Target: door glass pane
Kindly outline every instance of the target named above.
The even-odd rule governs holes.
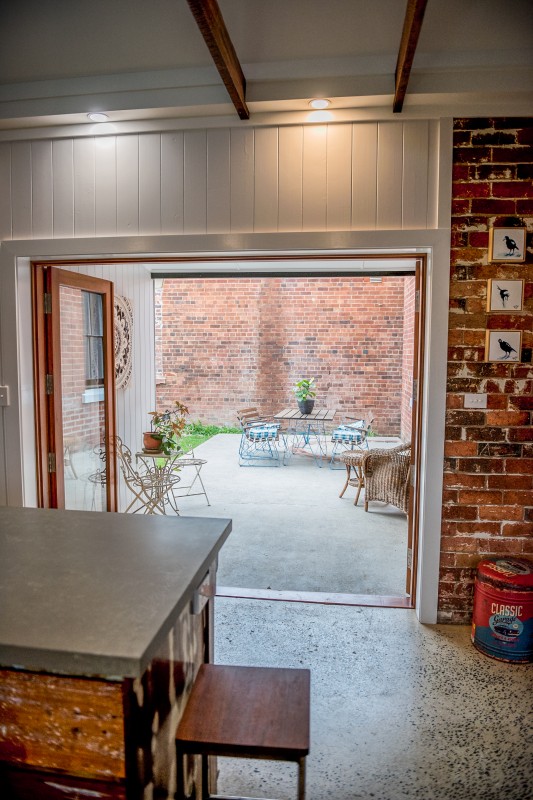
[[[103,302],[100,294],[66,286],[60,286],[61,376],[65,509],[104,511],[107,507],[106,498],[105,420],[103,338]]]

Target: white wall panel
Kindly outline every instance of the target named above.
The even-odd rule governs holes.
[[[274,231],[278,230],[278,128],[266,128],[255,130],[254,187],[254,231],[259,232]]]
[[[52,235],[53,227],[53,196],[52,141],[38,140],[31,143],[32,185],[32,238],[48,238]]]
[[[323,125],[304,126],[303,163],[303,192],[302,219],[303,229],[309,231],[321,231],[326,229],[327,214],[326,210],[327,194],[327,126]]]
[[[352,230],[372,230],[376,228],[377,196],[377,123],[361,123],[353,126],[352,155]]]
[[[230,176],[231,216],[231,231],[238,232],[252,232],[254,228],[254,150],[255,141],[253,130],[248,128],[232,128],[230,132]]]
[[[207,135],[207,233],[222,233],[230,230],[231,224],[230,191],[230,132],[226,129],[220,130],[208,130]]]
[[[184,215],[183,202],[183,179],[184,171],[183,132],[163,133],[161,139],[161,233],[166,234],[178,234],[183,232],[183,219]]]
[[[428,152],[429,140],[428,123],[424,121],[406,121],[403,126],[403,169],[402,192],[402,227],[408,229],[425,228],[427,223],[428,199],[427,193],[428,187]]]
[[[49,235],[55,238],[65,238],[74,237],[74,140],[64,140],[53,140],[52,146],[53,192],[53,230]]]
[[[94,138],[74,139],[74,227],[75,237],[95,236],[95,173]]]
[[[184,231],[188,233],[205,233],[207,229],[207,138],[206,131],[185,131],[184,136]]]
[[[96,236],[107,236],[117,234],[117,181],[116,156],[116,137],[105,136],[95,139],[95,226]]]
[[[377,202],[376,229],[402,229],[402,188],[403,166],[403,124],[385,122],[378,125],[377,180]]]
[[[302,126],[293,126],[279,129],[279,231],[301,231],[302,227],[303,157],[303,131]]]
[[[12,239],[12,203],[11,198],[12,194],[11,189],[11,145],[8,143],[1,143],[0,148],[0,241]]]
[[[327,131],[327,197],[326,201],[327,223],[327,230],[349,230],[351,226],[351,196],[352,174],[352,125],[329,125]]]
[[[31,142],[18,142],[13,144],[11,165],[12,173],[12,226],[13,238],[17,239],[32,238],[32,188],[31,171],[32,167],[31,156]]]
[[[117,137],[117,233],[125,235],[134,235],[139,234],[139,138],[136,134]]]
[[[161,232],[161,134],[146,134],[139,138],[139,224],[140,232],[144,234],[157,234]]]
[[[194,234],[199,233],[400,229],[435,228],[438,191],[438,123],[419,120],[277,127],[216,129],[5,143],[0,144],[0,176],[3,190],[0,202],[0,235],[4,238],[53,238],[120,235]]]

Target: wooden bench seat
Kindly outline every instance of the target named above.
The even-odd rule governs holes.
[[[202,755],[202,798],[213,800],[222,796],[209,794],[207,756],[218,756],[265,759],[294,762],[298,764],[298,800],[305,800],[305,759],[309,751],[310,685],[310,670],[254,667],[227,666],[204,664],[200,669],[185,710],[176,732],[176,746],[179,765],[185,753]]]

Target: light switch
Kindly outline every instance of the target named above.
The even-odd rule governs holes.
[[[7,386],[0,386],[0,407],[3,406],[9,406],[9,387]]]
[[[464,408],[479,409],[487,409],[487,393],[465,393],[464,398]]]

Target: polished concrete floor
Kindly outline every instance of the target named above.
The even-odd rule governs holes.
[[[310,668],[312,677],[311,750],[308,760],[307,800],[531,800],[533,796],[533,665],[512,665],[488,658],[472,647],[467,626],[421,626],[412,610],[317,605],[224,598],[216,598],[216,662],[231,664]],[[268,762],[220,759],[219,792],[236,795],[272,797],[289,800],[296,796],[296,769],[293,765]]]
[[[358,506],[354,507],[355,488],[349,487],[341,500],[338,496],[345,482],[345,469],[319,468],[313,459],[302,455],[294,455],[287,466],[239,468],[237,456],[240,435],[217,435],[196,449],[196,455],[208,460],[201,473],[212,505],[206,506],[204,497],[180,499],[180,512],[185,515],[228,517],[233,520],[233,530],[220,555],[218,581],[220,586],[291,591],[405,596],[405,581],[407,550],[407,517],[395,507],[373,502],[369,511],[365,514],[362,493]]]

